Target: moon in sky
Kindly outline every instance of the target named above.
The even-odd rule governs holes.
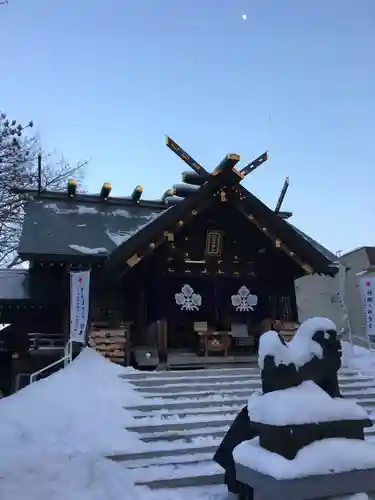
[[[247,19],[247,15],[246,14],[242,14],[242,18],[245,22]]]

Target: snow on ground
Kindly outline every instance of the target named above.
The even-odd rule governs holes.
[[[125,468],[104,457],[112,452],[139,449],[145,445],[123,428],[130,418],[122,408],[125,403],[137,403],[138,397],[124,380],[117,377],[123,369],[107,361],[91,349],[86,349],[72,364],[49,377],[34,384],[11,396],[0,401],[0,500],[66,500],[72,498],[83,500],[118,500],[124,497],[125,490],[127,500],[140,500]]]
[[[119,375],[134,371],[111,363],[93,350],[86,348],[70,366],[0,401],[0,437],[2,445],[0,451],[0,500],[68,500],[75,498],[82,500],[135,500],[189,500],[193,497],[197,500],[224,500],[227,491],[223,485],[201,488],[192,488],[152,491],[146,488],[133,486],[137,475],[127,469],[124,464],[114,462],[104,457],[113,453],[135,452],[158,447],[158,442],[146,444],[138,440],[135,434],[125,430],[125,426],[132,426],[133,418],[123,409],[125,405],[143,404],[143,397],[132,389]],[[190,445],[201,443],[218,445],[219,441],[212,438],[197,437]],[[157,475],[156,467],[148,472]],[[178,444],[172,442],[169,447],[174,448]],[[178,469],[170,473],[178,476]]]
[[[359,346],[355,345],[351,346],[348,342],[342,342],[343,358],[343,366],[348,368],[357,369],[361,371],[375,374],[375,351]]]
[[[71,365],[46,379],[32,385],[12,396],[0,401],[0,500],[67,500],[73,498],[84,500],[143,500],[223,500],[227,494],[223,485],[200,488],[152,491],[134,486],[135,475],[122,464],[105,459],[108,454],[128,451],[135,452],[157,447],[170,448],[187,444],[182,442],[161,443],[155,442],[146,444],[138,440],[135,433],[125,431],[125,426],[131,427],[135,420],[124,410],[124,406],[145,404],[143,397],[134,391],[128,383],[118,376],[133,370],[122,368],[107,361],[93,350],[87,348]],[[356,348],[353,356],[346,356],[346,366],[362,370],[375,369],[375,354],[361,348]],[[229,396],[222,394],[213,394],[203,398],[208,401],[228,401],[228,410],[234,401],[241,400],[241,396]],[[196,436],[189,445],[209,444],[218,445],[221,439],[210,436]],[[166,402],[166,398],[158,396],[152,402]],[[186,393],[178,402],[191,400]],[[354,497],[359,500],[366,497]]]

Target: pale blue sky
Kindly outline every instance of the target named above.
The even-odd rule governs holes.
[[[62,151],[71,162],[91,157],[86,182],[90,191],[98,191],[103,182],[112,182],[115,195],[129,195],[137,183],[144,185],[145,198],[158,198],[167,187],[179,180],[185,165],[166,148],[164,134],[168,134],[208,169],[213,169],[227,152],[241,153],[242,165],[268,149],[271,159],[247,179],[244,184],[270,206],[274,206],[286,175],[290,176],[291,184],[283,208],[294,212],[293,223],[334,251],[375,244],[374,228],[375,210],[375,0],[30,0],[9,0],[8,6],[0,6],[0,33],[2,44],[0,87],[0,107],[13,118],[23,121],[34,120],[45,149]]]

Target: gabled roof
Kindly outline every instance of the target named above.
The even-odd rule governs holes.
[[[209,178],[207,182],[195,192],[171,207],[160,201],[147,201],[135,202],[129,198],[101,200],[99,196],[85,195],[78,195],[72,199],[63,193],[44,193],[38,198],[29,200],[25,207],[25,219],[18,251],[21,257],[28,260],[48,258],[65,260],[82,259],[86,261],[107,260],[107,270],[121,272],[134,265],[144,256],[151,252],[166,239],[168,232],[174,232],[217,199],[219,192],[224,186],[228,195],[228,201],[272,239],[276,238],[281,241],[283,250],[305,267],[305,271],[334,275],[337,269],[331,264],[336,258],[333,254],[296,228],[281,218],[243,187],[238,184],[240,177],[234,166],[238,159],[227,159]]]
[[[322,252],[322,248],[317,242],[315,246],[311,240],[302,232],[297,230],[285,220],[281,218],[254,195],[241,185],[241,195],[244,197],[238,201],[234,200],[235,206],[249,217],[253,217],[258,226],[266,231],[264,232],[273,238],[278,238],[286,248],[287,253],[293,252],[298,259],[312,267],[314,271],[320,274],[326,274],[333,275],[337,273],[337,268],[331,264],[337,260],[336,256],[332,259],[328,252]]]
[[[333,262],[337,262],[338,261],[338,257],[332,252],[323,246],[315,240],[295,226],[288,222],[287,222],[293,229],[295,231],[300,235],[311,245],[315,248],[323,255],[329,260]]]
[[[139,230],[135,237],[126,241],[113,252],[106,265],[108,271],[126,269],[134,266],[141,260],[167,239],[169,232],[175,232],[205,207],[213,203],[220,190],[224,190],[228,199],[236,208],[261,230],[274,241],[277,239],[282,250],[297,262],[306,274],[312,273],[327,274],[332,276],[336,274],[337,268],[332,265],[333,261],[312,244],[308,239],[270,209],[251,193],[241,186],[241,190],[236,190],[234,186],[225,182],[225,176],[216,175],[214,171],[202,187],[158,217],[154,222]]]

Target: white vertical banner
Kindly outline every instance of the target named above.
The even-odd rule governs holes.
[[[70,340],[74,342],[85,344],[87,323],[88,323],[89,305],[90,271],[72,271],[70,274]]]
[[[365,332],[367,337],[371,342],[375,342],[375,334],[374,311],[375,287],[375,276],[365,276],[360,279],[360,288],[361,294],[363,301],[364,314],[365,322]]]

